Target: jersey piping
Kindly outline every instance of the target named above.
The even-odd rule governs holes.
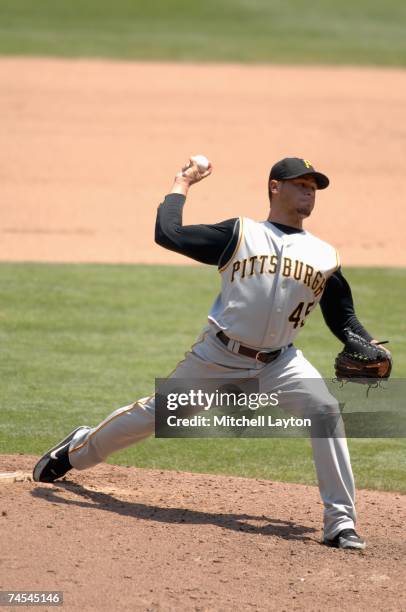
[[[228,267],[235,255],[237,253],[241,243],[243,236],[244,229],[243,224],[243,218],[239,216],[239,236],[237,244],[231,256],[224,266],[220,268],[219,269],[220,274],[221,273],[225,271]]]

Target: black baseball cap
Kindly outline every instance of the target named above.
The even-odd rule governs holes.
[[[307,160],[295,157],[285,158],[275,163],[271,169],[269,180],[273,179],[276,180],[287,180],[297,178],[306,175],[313,176],[316,182],[318,190],[327,188],[329,184],[329,180],[327,176],[315,170],[312,164]]]

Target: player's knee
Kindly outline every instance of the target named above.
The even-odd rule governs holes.
[[[323,416],[332,415],[332,416],[341,414],[340,410],[340,406],[337,400],[332,396],[327,398],[325,397],[319,398],[315,397],[311,404],[310,412],[316,415]]]

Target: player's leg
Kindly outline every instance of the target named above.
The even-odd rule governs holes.
[[[93,429],[85,429],[79,430],[69,444],[69,462],[76,469],[80,470],[89,468],[103,461],[111,454],[128,446],[140,442],[155,432],[155,395],[139,400],[133,404],[116,410],[103,421]],[[253,360],[235,355],[226,349],[215,337],[215,331],[209,326],[204,331],[185,358],[168,378],[186,379],[231,378],[242,378],[249,377],[253,372],[247,367],[259,367]]]
[[[70,465],[79,470],[87,469],[105,460],[111,454],[143,440],[152,434],[154,430],[155,397],[151,396],[139,400],[128,406],[123,407],[116,410],[94,428],[79,430],[70,443],[68,452]]]
[[[294,415],[302,417],[314,417],[316,429],[311,441],[321,497],[324,504],[324,537],[331,542],[342,530],[353,529],[356,521],[355,502],[355,488],[347,442],[342,426],[338,402],[329,392],[318,371],[306,360],[301,352],[293,346],[284,352],[279,359],[265,367],[260,375],[261,389],[267,392],[279,390],[279,406]],[[333,425],[338,425],[332,436]]]
[[[103,461],[111,454],[145,439],[154,432],[155,424],[155,395],[143,398],[130,405],[122,407],[114,411],[94,428],[84,426],[76,429],[64,439],[42,456],[35,466],[33,472],[34,481],[51,482],[61,477],[73,468],[83,470],[94,466]],[[194,355],[192,346],[192,351],[187,353],[184,360],[180,362],[171,376],[176,377],[197,377],[201,375],[201,360]],[[203,341],[203,334],[198,341]]]
[[[155,395],[116,410],[94,428],[84,427],[78,428],[42,457],[35,467],[33,472],[34,480],[51,482],[62,476],[73,467],[79,470],[87,469],[105,460],[110,454],[143,440],[155,431]],[[250,359],[237,356],[226,349],[215,337],[215,330],[208,327],[169,378],[199,379],[210,378],[247,378],[253,373],[248,367],[261,367]]]

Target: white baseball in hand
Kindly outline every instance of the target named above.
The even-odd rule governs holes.
[[[196,163],[199,171],[200,172],[202,173],[207,171],[209,167],[210,162],[209,161],[205,156],[201,155],[195,155],[190,157],[190,159]]]

